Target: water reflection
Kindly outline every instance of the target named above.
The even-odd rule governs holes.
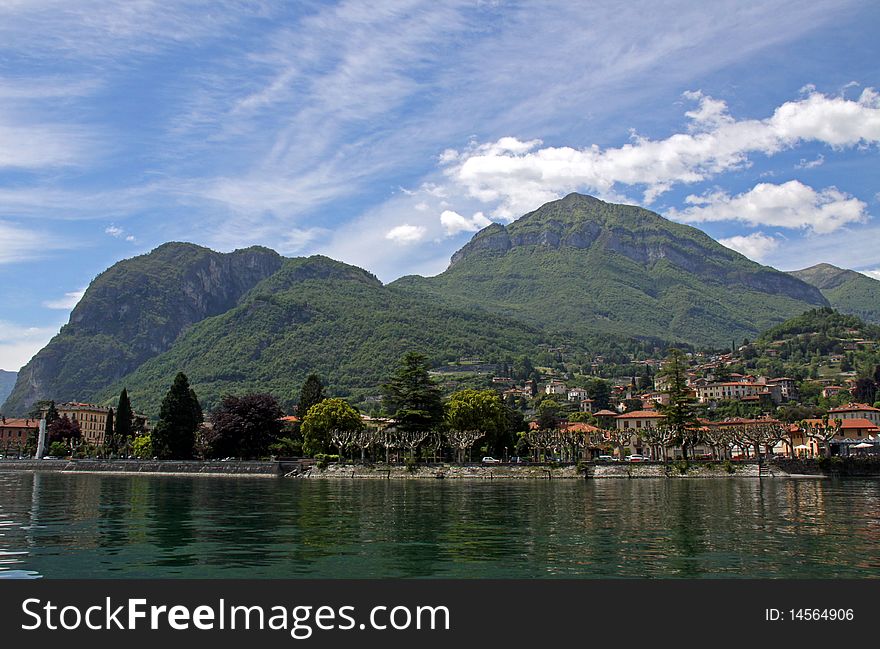
[[[333,481],[0,473],[0,577],[219,577],[851,577],[880,576],[880,482],[871,480],[634,480],[523,482],[445,482]]]

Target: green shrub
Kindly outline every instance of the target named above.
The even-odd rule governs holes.
[[[732,474],[736,472],[736,468],[730,460],[729,459],[724,461],[723,465],[724,469],[728,474]]]
[[[680,460],[675,463],[675,467],[680,475],[686,475],[688,472],[690,467],[688,462],[684,460]]]
[[[319,453],[314,456],[316,461],[316,465],[319,470],[324,470],[328,467],[330,462],[339,462],[339,455],[335,454],[327,454]]]
[[[69,449],[63,442],[57,441],[52,443],[49,447],[48,451],[48,455],[58,457],[65,457],[69,455]]]
[[[414,473],[417,468],[417,464],[415,460],[411,457],[407,456],[404,462],[406,468],[410,473]]]

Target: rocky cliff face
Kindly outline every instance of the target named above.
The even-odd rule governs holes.
[[[83,399],[131,372],[148,359],[166,350],[190,326],[206,318],[223,313],[234,307],[247,291],[280,268],[284,259],[273,251],[262,248],[251,248],[223,254],[191,244],[168,243],[143,256],[119,262],[93,281],[60,333],[21,370],[13,390],[3,408],[3,412],[22,414],[38,399],[51,398],[57,401]]]

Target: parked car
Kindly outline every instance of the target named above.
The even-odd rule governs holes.
[[[640,455],[631,455],[626,458],[626,461],[633,463],[640,462],[646,462],[650,460],[644,456]]]
[[[496,459],[490,456],[487,456],[482,458],[481,463],[484,464],[500,464],[502,460]]]
[[[515,464],[527,464],[528,460],[519,456],[514,456],[510,458],[509,462]]]
[[[614,457],[610,455],[601,455],[596,458],[597,463],[598,462],[609,462],[614,461]]]

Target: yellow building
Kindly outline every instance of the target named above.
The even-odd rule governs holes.
[[[105,443],[104,437],[108,415],[110,408],[87,403],[69,402],[55,406],[59,416],[67,416],[71,421],[76,420],[81,430],[83,442],[99,446]],[[146,427],[148,421],[146,416],[133,412],[133,423],[136,428],[140,419]]]

